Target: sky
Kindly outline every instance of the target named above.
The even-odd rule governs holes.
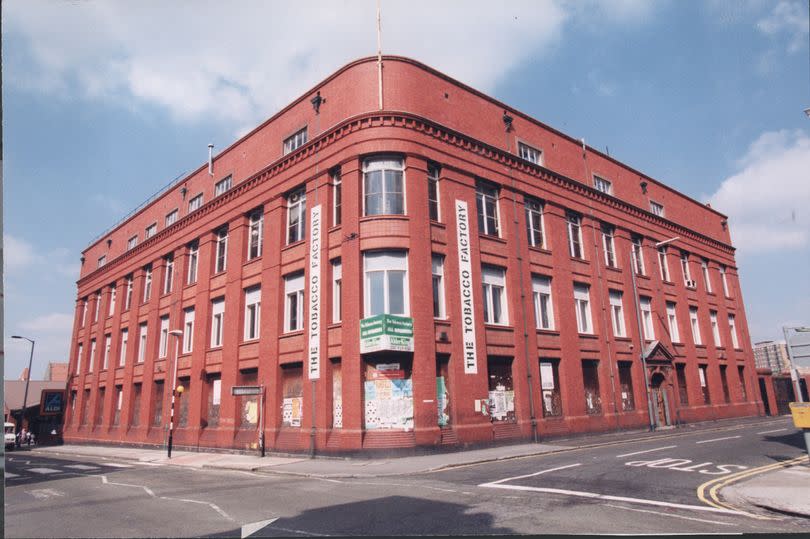
[[[802,112],[810,106],[810,52],[808,48],[808,3],[804,0],[704,0],[699,2],[622,0],[466,1],[382,0],[382,52],[412,57],[592,146],[728,215],[752,340],[781,339],[783,325],[810,325],[810,118]],[[274,2],[38,1],[3,1],[2,33],[4,209],[5,377],[17,378],[29,359],[30,343],[9,338],[20,333],[36,341],[33,376],[41,377],[48,362],[68,359],[81,250],[155,192],[206,162],[208,142],[221,150],[346,63],[376,53],[375,0]]]

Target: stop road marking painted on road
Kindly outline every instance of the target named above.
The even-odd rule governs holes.
[[[696,464],[692,464],[693,461],[688,459],[668,458],[662,458],[655,460],[645,460],[624,462],[626,466],[656,468],[660,468],[686,472],[696,472],[708,475],[722,475],[729,474],[738,470],[745,470],[749,466],[728,464],[715,464],[711,462],[704,462]],[[712,471],[711,467],[717,468]]]

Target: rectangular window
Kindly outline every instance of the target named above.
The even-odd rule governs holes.
[[[152,398],[152,408],[153,412],[152,423],[153,426],[161,426],[162,420],[164,393],[165,385],[163,380],[159,380],[154,382],[154,388]]]
[[[259,339],[260,325],[260,312],[261,288],[258,286],[249,288],[244,291],[245,297],[244,341]]]
[[[707,365],[700,365],[698,370],[700,383],[704,404],[710,404],[711,402],[710,394],[708,385],[707,380]]]
[[[407,257],[405,252],[392,251],[364,252],[364,270],[365,274],[364,301],[365,317],[381,314],[407,315],[409,313]]]
[[[612,186],[611,182],[601,177],[594,175],[594,186],[597,190],[607,194],[612,194]]]
[[[90,353],[88,369],[88,373],[92,373],[94,368],[94,363],[96,352],[96,339],[91,339]]]
[[[710,310],[710,323],[712,331],[714,343],[716,347],[722,347],[722,343],[720,334],[719,329],[717,315],[717,311]]]
[[[207,375],[206,379],[208,398],[207,423],[206,427],[217,427],[219,423],[221,400],[221,375],[217,373]]]
[[[121,412],[123,401],[123,389],[121,385],[117,385],[115,388],[115,392],[116,396],[115,399],[115,407],[113,419],[113,425],[117,427],[120,423]]]
[[[106,390],[103,386],[98,389],[98,393],[96,403],[96,410],[95,425],[99,426],[103,424],[103,419],[104,405]]]
[[[212,301],[212,316],[211,337],[210,344],[211,348],[222,347],[223,330],[225,303],[224,298],[219,298]]]
[[[735,315],[729,313],[728,317],[728,321],[731,338],[732,344],[735,349],[740,349],[739,342],[736,327],[735,319]]]
[[[232,184],[232,176],[230,175],[225,178],[219,181],[215,185],[215,189],[214,196],[216,197],[227,192],[231,188]]]
[[[655,215],[660,217],[664,217],[664,206],[656,202],[652,201],[650,201],[650,211]]]
[[[147,323],[143,323],[139,325],[139,335],[138,348],[137,363],[143,363],[145,359],[147,342]]]
[[[108,317],[113,316],[115,310],[117,290],[116,289],[116,283],[112,283],[110,286],[110,298],[108,306]]]
[[[187,245],[187,284],[191,284],[196,283],[197,279],[198,260],[199,250],[199,244],[197,240]]]
[[[681,253],[681,264],[684,281],[686,287],[691,288],[695,288],[696,284],[692,279],[690,270],[689,265],[689,254],[683,250]]]
[[[338,167],[332,174],[333,188],[333,226],[341,225],[342,221],[342,186],[341,171]]]
[[[433,310],[434,318],[442,319],[446,317],[445,306],[445,301],[443,277],[444,255],[432,254],[432,280],[433,302]]]
[[[584,259],[581,231],[581,218],[579,215],[572,212],[566,212],[567,228],[569,243],[569,248],[570,256],[576,258]]]
[[[173,224],[177,221],[179,213],[177,209],[174,209],[166,215],[165,220],[165,226],[167,227]]]
[[[668,325],[670,334],[671,341],[674,343],[680,343],[680,338],[676,310],[676,303],[672,302],[667,302],[666,305]]]
[[[685,369],[686,365],[682,363],[678,363],[676,366],[676,371],[680,404],[684,406],[688,406],[689,402],[688,397],[687,385]]]
[[[708,264],[708,260],[704,258],[701,262],[701,266],[704,283],[707,293],[713,293],[710,277]]]
[[[727,377],[727,365],[720,365],[719,368],[724,401],[726,403],[730,403],[730,395]]]
[[[476,187],[476,196],[479,232],[486,235],[499,236],[499,216],[498,207],[499,189],[491,184],[479,181]]]
[[[134,278],[132,274],[128,274],[126,278],[126,292],[125,297],[124,310],[127,311],[130,309],[133,291],[134,283]]]
[[[84,361],[83,352],[83,344],[79,342],[77,349],[76,371],[76,375],[81,374],[83,359]]]
[[[602,413],[601,401],[598,372],[598,361],[594,360],[583,360],[582,363],[585,401],[586,409],[586,413],[590,415],[597,415]]]
[[[364,180],[363,185],[364,191],[364,215],[401,215],[405,213],[404,194],[403,161],[396,159],[384,159],[377,158],[365,160],[363,167]]]
[[[98,322],[100,310],[101,310],[102,291],[98,290],[95,295],[94,316],[94,322]]]
[[[187,427],[188,423],[190,392],[190,377],[187,377],[178,379],[178,384],[183,386],[186,393],[186,398],[182,398],[178,399],[178,404],[177,427],[182,428]]]
[[[305,188],[302,187],[290,193],[287,197],[288,232],[287,243],[290,244],[301,241],[305,238],[306,228],[306,195]]]
[[[98,266],[99,268],[105,265],[106,263],[106,255],[103,255],[98,258],[97,268]]]
[[[258,396],[254,395],[236,397],[236,408],[238,416],[238,424],[240,429],[255,429],[258,421]],[[258,385],[258,369],[246,369],[240,370],[238,378],[240,385]]]
[[[719,271],[720,271],[721,281],[725,297],[730,297],[729,289],[728,287],[726,273],[726,266],[721,265]]]
[[[693,306],[689,306],[690,319],[690,323],[692,331],[694,343],[697,345],[702,345],[702,340],[699,326],[698,313],[698,308]]]
[[[143,268],[144,274],[144,281],[143,300],[143,304],[149,301],[151,297],[152,279],[152,266],[153,265],[149,264]]]
[[[167,315],[160,318],[159,350],[159,359],[167,358],[168,353],[168,343],[169,321],[169,316]]]
[[[653,319],[651,305],[651,297],[640,296],[640,305],[642,317],[642,327],[645,340],[651,341],[655,339]]]
[[[575,311],[577,322],[578,333],[590,334],[593,333],[592,321],[589,300],[589,285],[574,283],[574,289]]]
[[[157,225],[156,223],[152,223],[152,224],[146,227],[145,230],[145,239],[147,239],[155,235],[157,230]]]
[[[632,250],[633,270],[639,275],[645,275],[645,270],[643,252],[643,237],[635,234],[633,234],[631,239],[632,243]]]
[[[172,254],[165,256],[164,259],[164,275],[163,290],[163,294],[167,294],[171,293],[172,289],[173,278],[174,270],[174,258]]]
[[[340,260],[332,261],[332,323],[339,323],[342,318],[342,265]]]
[[[482,279],[484,315],[484,322],[488,324],[493,324],[504,325],[508,324],[508,319],[507,312],[504,308],[506,301],[505,278],[505,269],[492,266],[486,266],[482,265]]]
[[[249,231],[248,254],[248,260],[252,260],[262,255],[263,239],[263,208],[259,208],[250,213],[249,220]]]
[[[191,307],[184,309],[183,345],[182,352],[186,354],[193,352],[194,333],[195,311],[194,307]]]
[[[87,314],[89,306],[89,299],[87,296],[82,299],[82,304],[83,304],[82,308],[81,325],[80,327],[84,327],[86,322]]]
[[[111,348],[111,334],[105,334],[105,343],[101,370],[106,370],[108,367]]]
[[[122,329],[120,335],[120,342],[119,363],[119,367],[124,367],[126,363],[126,358],[128,343],[128,329]]]
[[[618,371],[619,369],[619,379],[621,395],[622,407],[622,411],[630,411],[635,410],[631,368],[632,368],[632,362],[619,362]]]
[[[84,389],[84,396],[82,402],[82,406],[81,425],[87,425],[89,418],[90,395],[91,391],[90,389]]]
[[[228,229],[228,227],[226,226],[221,228],[216,232],[215,249],[215,273],[219,273],[226,270],[227,260]]]
[[[504,357],[488,356],[487,361],[488,386],[489,408],[489,414],[492,422],[516,422],[514,399],[514,388],[512,370],[512,358]]]
[[[607,267],[616,268],[617,266],[617,260],[615,254],[614,241],[615,227],[606,224],[602,224],[601,229],[602,233],[603,245],[605,256],[605,262]]]
[[[137,246],[138,242],[138,236],[136,235],[128,239],[127,246],[127,250],[130,250]]]
[[[188,211],[190,213],[200,208],[203,204],[203,195],[204,194],[200,193],[189,200]]]
[[[623,310],[623,295],[621,291],[615,290],[609,290],[609,300],[613,325],[614,336],[619,337],[626,337],[626,331]]]
[[[667,258],[667,250],[666,246],[658,247],[659,265],[660,267],[661,279],[666,282],[670,282],[669,272]]]
[[[535,164],[542,165],[542,153],[541,151],[526,144],[518,141],[518,146],[519,156],[523,159]]]
[[[738,366],[738,376],[740,387],[740,392],[743,402],[747,401],[747,392],[745,380],[745,366]]]
[[[540,359],[540,377],[541,391],[543,406],[543,417],[560,417],[563,413],[562,408],[558,368],[559,360],[544,360]]]
[[[304,329],[303,311],[304,307],[304,295],[305,279],[303,271],[284,277],[285,285],[285,332],[290,332]]]
[[[440,221],[439,202],[439,181],[440,169],[438,165],[428,165],[428,194],[429,216],[430,219],[436,221]]]
[[[545,248],[543,221],[543,205],[539,200],[527,197],[524,200],[528,242],[530,246],[540,248]]]
[[[286,155],[297,149],[307,143],[308,138],[307,131],[307,127],[303,128],[287,138],[283,142],[283,155]]]
[[[131,414],[130,421],[130,425],[134,427],[140,426],[141,398],[142,400],[142,383],[134,383],[133,386],[133,393]]]
[[[532,276],[532,288],[534,304],[536,327],[539,329],[554,330],[554,325],[551,284],[551,278],[546,276]]]

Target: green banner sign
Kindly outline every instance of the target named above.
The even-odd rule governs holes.
[[[413,318],[387,314],[382,314],[360,320],[360,332],[361,336],[360,353],[366,353],[386,350],[403,351],[413,351]]]

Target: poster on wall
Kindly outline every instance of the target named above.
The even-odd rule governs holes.
[[[290,397],[283,399],[282,410],[282,422],[284,426],[301,427],[302,405],[302,397]]]
[[[437,379],[437,399],[438,421],[438,426],[445,426],[449,424],[450,418],[448,413],[449,411],[449,397],[444,377],[440,375]]]
[[[365,381],[364,385],[365,407],[365,428],[370,430],[377,429],[388,429],[411,430],[413,426],[413,401],[412,380],[403,378],[389,378],[381,376],[373,377],[374,379]]]
[[[552,390],[555,388],[554,379],[553,367],[551,363],[547,362],[541,362],[540,365],[541,389],[546,390]]]
[[[506,390],[504,386],[500,386],[495,390],[489,391],[490,413],[492,419],[497,420],[514,419],[514,390]]]

